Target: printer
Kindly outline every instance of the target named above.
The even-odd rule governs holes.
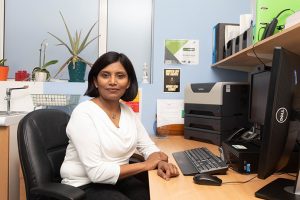
[[[184,121],[184,137],[188,139],[192,139],[206,141],[220,146],[224,140],[225,140],[236,130],[242,127],[249,127],[248,117],[249,85],[247,82],[218,82],[214,83],[195,83],[187,85],[184,92],[184,110],[185,114]]]

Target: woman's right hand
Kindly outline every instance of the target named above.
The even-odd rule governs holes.
[[[152,170],[156,169],[159,162],[162,161],[162,158],[159,152],[157,152],[150,154],[150,155],[144,162],[146,165],[146,170]]]

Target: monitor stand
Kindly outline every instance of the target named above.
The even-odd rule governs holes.
[[[256,197],[269,200],[279,199],[286,200],[299,200],[300,198],[300,194],[299,181],[297,176],[297,180],[296,189],[295,191],[295,185],[296,181],[282,178],[279,178],[257,191],[255,194]]]

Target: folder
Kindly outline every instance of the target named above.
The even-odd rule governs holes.
[[[212,63],[215,63],[221,60],[226,57],[225,53],[224,53],[226,49],[225,46],[225,27],[228,26],[239,26],[239,24],[227,23],[219,23],[213,27],[213,46],[212,59]]]

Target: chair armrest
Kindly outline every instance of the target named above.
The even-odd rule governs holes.
[[[58,183],[47,183],[37,187],[33,188],[29,191],[33,194],[35,194],[53,198],[61,200],[80,200],[84,198],[85,196],[85,192],[79,188],[71,186],[66,184]]]
[[[145,161],[144,157],[142,155],[135,153],[129,158],[129,163],[136,163]]]

